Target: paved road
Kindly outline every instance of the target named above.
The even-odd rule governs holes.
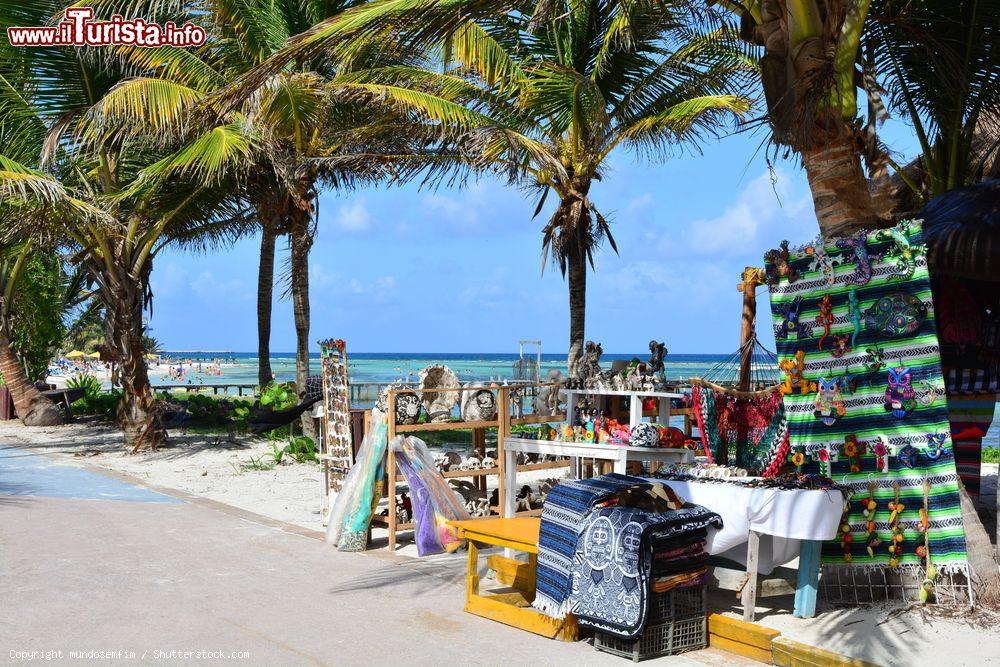
[[[463,613],[462,555],[420,560],[392,557],[385,553],[342,554],[306,532],[211,502],[156,491],[87,467],[58,464],[43,455],[0,446],[0,660],[18,663],[38,651],[34,661],[40,663],[46,651],[63,652],[47,664],[243,664],[252,665],[545,664],[626,664],[620,659],[595,652],[587,643],[558,643]],[[741,664],[725,654],[710,650],[662,660],[663,664]],[[129,653],[95,658],[94,651]],[[71,656],[70,651],[84,652],[84,658]]]

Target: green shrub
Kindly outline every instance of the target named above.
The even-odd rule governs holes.
[[[1000,463],[1000,449],[991,447],[987,447],[982,449],[982,461],[986,463]]]
[[[309,461],[316,462],[316,458],[317,448],[315,442],[310,438],[306,436],[291,437],[289,443],[284,449],[284,452],[296,460],[297,462],[302,463]]]
[[[81,388],[85,389],[85,397],[93,399],[99,396],[102,392],[102,384],[95,376],[85,373],[82,373],[73,375],[67,382],[67,388]]]
[[[106,393],[100,393],[90,396],[85,396],[72,404],[72,408],[75,413],[99,418],[104,421],[114,421],[118,404],[122,394],[121,390],[113,390]]]

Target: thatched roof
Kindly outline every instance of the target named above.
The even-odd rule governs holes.
[[[932,200],[912,217],[923,220],[928,250],[928,262],[933,273],[970,279],[1000,281],[1000,180],[992,180],[974,186],[952,190]]]

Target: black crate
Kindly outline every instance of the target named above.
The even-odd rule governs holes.
[[[640,637],[631,641],[622,639],[613,635],[598,631],[594,635],[594,646],[597,650],[632,659],[634,663],[649,658],[666,656],[707,647],[707,616],[702,614],[655,624],[648,624]]]
[[[652,593],[649,602],[649,617],[646,623],[653,624],[682,617],[706,613],[707,585],[701,585],[687,588],[679,588],[660,594]]]

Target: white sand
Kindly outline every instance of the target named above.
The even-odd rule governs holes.
[[[172,433],[170,446],[157,452],[128,456],[122,453],[120,432],[107,425],[73,424],[55,428],[25,428],[18,422],[0,422],[0,443],[17,445],[58,457],[70,465],[94,465],[133,476],[154,486],[176,489],[309,529],[324,531],[320,513],[322,493],[320,468],[314,464],[286,464],[267,471],[242,471],[240,465],[271,450],[270,441],[243,436],[223,437]],[[791,598],[760,598],[757,622],[780,630],[791,638],[879,664],[944,665],[1000,665],[1000,616],[980,612],[974,617],[949,617],[915,608],[900,615],[898,606],[824,610],[815,619],[796,619],[791,615]],[[465,555],[460,552],[422,559],[422,567],[445,568],[459,575],[465,565]],[[741,613],[731,592],[713,591],[713,606],[739,618]],[[985,497],[980,507],[991,501],[997,478],[997,465],[983,465]],[[520,474],[519,483],[559,476],[562,470],[555,469]],[[415,546],[405,542],[396,554],[416,556]],[[375,544],[384,544],[385,531],[374,531]]]
[[[295,463],[286,457],[282,464],[267,470],[246,469],[252,458],[271,463],[272,444],[282,447],[286,442],[235,434],[228,436],[185,434],[183,430],[171,431],[168,445],[155,452],[146,452],[131,456],[124,453],[120,431],[115,427],[103,424],[70,424],[53,428],[26,428],[16,422],[0,422],[0,443],[11,442],[62,458],[65,463],[94,465],[133,476],[150,485],[175,489],[227,504],[271,518],[319,531],[325,531],[320,511],[324,504],[321,467],[313,463]],[[518,477],[519,484],[534,483],[549,478],[558,478],[566,474],[567,469],[556,468],[522,473]],[[488,491],[496,488],[498,476],[488,476]],[[416,555],[415,549],[409,547],[399,550],[404,555]],[[384,537],[384,531],[375,530],[372,538]],[[460,444],[448,449],[463,450]]]

